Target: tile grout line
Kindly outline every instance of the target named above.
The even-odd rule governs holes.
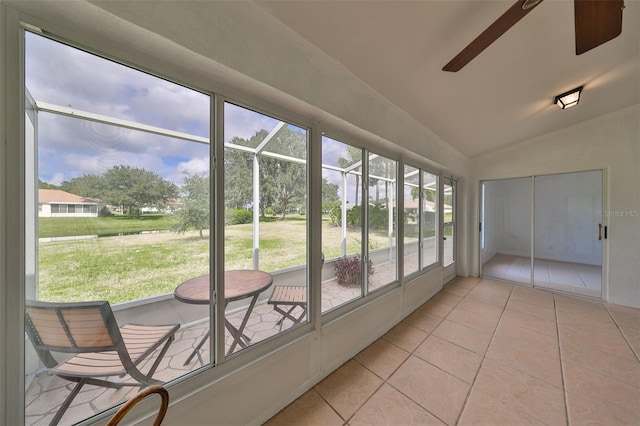
[[[606,303],[602,302],[603,306],[611,319],[622,336],[625,342],[635,356],[639,363],[640,361],[640,353],[637,353],[636,351],[629,341],[629,340],[625,334],[620,327],[620,325],[613,314],[611,312],[607,306]]]
[[[433,330],[435,330],[449,315],[466,296],[465,294],[461,299],[456,305],[450,305],[448,306],[453,306],[453,309],[440,319],[436,326],[429,332],[426,332],[410,324],[406,324],[406,325],[421,331],[425,332],[426,334],[425,338],[410,352],[408,357],[399,365],[389,377],[390,379],[393,375],[398,369],[407,362],[407,360],[413,356],[430,365],[451,376],[461,380],[447,371],[443,370],[439,367],[432,364],[424,360],[415,354],[415,352],[429,337],[433,335]],[[390,383],[388,383],[388,379],[384,379],[383,385],[385,383],[411,401],[426,412],[433,416],[435,418],[442,422],[444,425],[448,423],[443,419],[423,406],[408,395],[407,395],[401,390],[397,388]],[[467,294],[475,287],[475,283],[474,286],[470,288]],[[437,302],[447,305],[449,304],[442,302]],[[395,343],[394,346],[399,347]],[[371,395],[367,400],[371,398]],[[418,307],[416,310],[420,309]],[[357,409],[359,410],[361,408],[361,407]],[[392,342],[388,342],[392,344]],[[379,390],[379,388],[375,391]],[[480,282],[481,280],[477,281]],[[387,341],[386,339],[383,340]],[[374,374],[376,373],[371,372]],[[444,285],[443,288],[444,290]],[[399,348],[402,349],[404,348]],[[354,415],[355,417],[355,412]]]
[[[458,425],[466,407],[470,397],[473,391],[477,381],[478,376],[486,359],[486,355],[494,339],[495,333],[502,319],[504,312],[513,292],[514,285],[512,285],[510,290],[509,295],[506,300],[503,308],[497,323],[492,333],[491,332],[491,337],[482,357],[481,363],[480,364],[469,389],[457,418],[456,417],[455,425]]]
[[[384,341],[408,353],[409,354],[393,371],[388,378],[384,379],[355,358],[358,354],[351,359],[371,373],[380,378],[382,382],[375,390],[354,412],[348,419],[345,419],[338,413],[339,417],[343,419],[346,425],[370,399],[386,384],[388,385],[406,397],[428,413],[442,421],[444,420],[441,419],[398,389],[388,382],[388,379],[392,377],[411,356],[413,356],[418,347],[424,343],[429,336],[431,336],[433,330],[439,326],[449,313],[445,317],[440,318],[438,322],[430,332],[425,331],[408,323],[404,323],[404,319],[398,324],[403,323],[407,326],[423,332],[427,334],[413,350],[409,351],[386,339],[383,334],[378,340],[382,339]],[[323,398],[332,409],[337,412],[331,404]],[[407,317],[420,308],[418,307],[413,311]],[[370,344],[367,348],[371,346]]]
[[[413,356],[423,361],[429,363],[423,360],[415,354],[415,351],[431,336],[433,332],[449,315],[453,311],[458,304],[454,305],[452,310],[448,312],[445,316],[441,318],[435,326],[428,333],[420,329],[409,324],[405,324],[411,327],[415,328],[426,333],[426,335],[418,345],[410,352],[408,357],[399,365],[389,377],[390,379],[399,368],[407,362],[407,360]],[[401,390],[397,388],[390,383],[387,382],[388,379],[384,381],[391,387],[401,394],[428,413],[445,424],[447,423],[434,413],[429,410],[423,406]],[[452,306],[446,303],[435,301],[449,306]],[[446,284],[442,286],[444,290]],[[416,310],[420,309],[418,307]],[[446,372],[444,373],[451,374]],[[443,291],[442,289],[439,291]]]
[[[556,329],[559,356],[561,377],[562,383],[562,392],[564,400],[565,422],[568,426],[570,423],[570,419],[569,414],[567,392],[565,373],[563,358],[562,353],[562,347],[559,326],[557,311],[556,293],[553,291],[554,314]]]
[[[343,425],[347,425],[347,420],[344,419],[330,403],[316,388],[316,386],[315,386],[311,388],[327,405],[339,418],[343,420]],[[286,409],[288,406],[284,408],[278,413],[278,414]],[[297,401],[300,397],[299,397],[293,402]],[[275,417],[274,415],[272,418]]]

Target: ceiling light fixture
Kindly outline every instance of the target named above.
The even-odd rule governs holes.
[[[524,0],[522,3],[521,7],[524,11],[525,10],[529,9],[538,5],[542,0]]]
[[[558,105],[562,109],[570,108],[578,104],[583,86],[578,87],[555,97],[554,104]]]

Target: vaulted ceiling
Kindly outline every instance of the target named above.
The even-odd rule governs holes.
[[[442,67],[513,4],[513,1],[468,1],[464,0],[432,1],[268,1],[256,2],[265,10],[302,37],[341,63],[357,77],[461,152],[471,158],[498,148],[576,124],[640,102],[640,2],[627,0],[623,14],[623,33],[613,40],[579,56],[575,55],[574,18],[573,0],[545,0],[458,73],[444,72]],[[553,104],[553,96],[582,85],[584,90],[580,104],[574,108],[561,110]]]

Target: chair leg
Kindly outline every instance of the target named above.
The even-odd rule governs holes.
[[[208,340],[210,331],[208,329],[206,333],[206,334],[196,346],[192,352],[189,356],[185,361],[183,365],[185,366],[189,364],[193,358],[193,357],[197,355],[199,360],[203,363],[203,361],[199,351],[207,340]]]
[[[276,323],[276,325],[279,326],[279,330],[281,331],[283,323],[286,318],[292,318],[290,314],[294,310],[296,306],[294,305],[286,312],[285,312],[277,307],[273,308],[283,315],[281,317]]]
[[[170,345],[174,340],[174,335],[171,335],[167,340],[150,369],[148,373],[144,373],[137,368],[137,364],[135,365],[131,365],[128,369],[125,363],[125,368],[130,376],[134,379],[140,383],[140,390],[147,386],[156,385],[163,385],[163,382],[152,378],[152,376],[155,372],[159,364],[163,358],[168,349]],[[142,360],[137,361],[141,362]]]
[[[156,360],[147,374],[148,381],[147,385],[157,384],[161,385],[163,383],[156,380],[152,379],[152,377],[156,370],[159,364],[164,357],[169,347],[176,337],[172,334],[168,339],[161,351],[157,356]]]
[[[58,424],[66,411],[69,407],[74,398],[75,398],[85,383],[85,379],[80,379],[60,407],[51,421],[49,426],[54,426]]]
[[[275,304],[273,309],[283,315],[276,323],[277,327],[278,325],[281,332],[284,320],[288,318],[292,321],[293,325],[298,323],[305,317],[306,313],[306,305],[296,305],[292,306],[286,311],[285,311]],[[293,310],[298,306],[301,307],[302,311],[300,315],[296,317],[292,315]]]

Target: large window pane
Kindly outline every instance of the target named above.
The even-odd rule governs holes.
[[[166,334],[176,341],[165,340],[136,368],[155,379],[166,382],[210,362],[210,355],[206,344],[191,362],[183,365],[195,345],[209,332],[208,299],[198,305],[182,303],[174,298],[175,287],[192,278],[209,275],[209,232],[210,96],[28,32],[25,39],[27,114],[27,145],[35,148],[35,159],[27,167],[26,182],[38,180],[27,196],[43,207],[26,218],[28,223],[37,223],[37,234],[26,238],[36,249],[35,264],[25,265],[26,270],[35,270],[33,279],[27,278],[25,323],[29,340],[25,344],[26,424],[50,423],[57,413],[63,425],[78,422],[127,399],[139,390],[138,385],[120,390],[90,386],[82,389],[67,412],[60,407],[74,385],[61,376],[42,374],[57,363],[64,363],[69,357],[53,351],[54,362],[47,355],[52,348],[70,347],[69,352],[76,352],[89,335],[93,346],[118,347],[118,332],[126,342],[125,352],[133,351],[134,330],[124,324],[141,324],[146,344]],[[129,366],[124,379],[132,384],[147,386]],[[86,369],[103,376],[94,363]],[[179,330],[160,327],[167,324],[183,327]],[[169,351],[163,356],[161,349],[169,342]],[[121,383],[121,376],[105,377]],[[121,363],[123,358],[115,355],[113,362]],[[162,357],[155,372],[152,365]],[[208,277],[203,285],[209,289]],[[95,306],[102,306],[98,315]]]
[[[531,178],[517,178],[491,181],[484,181],[482,185],[483,191],[482,241],[482,272],[483,276],[531,284],[531,220],[532,186]]]
[[[602,297],[602,246],[605,236],[602,229],[603,181],[602,170],[568,173],[535,177],[534,238],[534,286],[578,294],[598,298]]]
[[[423,195],[422,200],[422,267],[425,268],[438,262],[439,232],[438,234],[439,217],[438,194],[438,176],[425,171],[421,172],[423,177],[422,190]]]
[[[447,266],[451,264],[455,261],[456,213],[456,181],[450,178],[445,178],[443,184],[443,204],[444,210],[443,233],[444,246],[443,251],[443,266]]]
[[[374,290],[397,280],[396,253],[396,162],[375,154],[369,154],[368,190],[369,200],[367,205],[368,211],[368,249],[367,254],[368,286],[369,290]]]
[[[419,270],[420,228],[420,170],[411,166],[405,165],[404,168],[404,275],[407,276]]]
[[[361,264],[362,238],[362,227],[361,223],[362,213],[362,150],[357,148],[324,136],[322,148],[323,205],[322,246],[325,262],[322,275],[322,309],[323,313],[362,296]]]
[[[307,169],[306,165],[308,133],[306,129],[230,103],[225,103],[225,128],[224,132],[225,148],[224,172],[225,180],[225,266],[226,342],[225,352],[229,355],[308,319],[306,315],[308,300],[306,265],[307,261],[307,208]]]

